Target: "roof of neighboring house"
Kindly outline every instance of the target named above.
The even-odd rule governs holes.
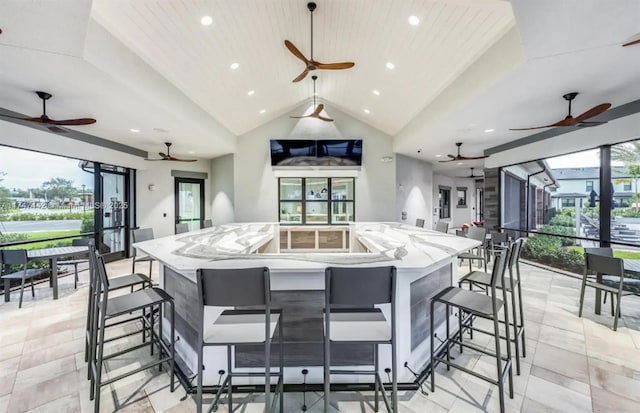
[[[583,179],[599,179],[600,167],[584,167],[582,168],[558,168],[552,169],[556,180],[567,180],[572,179],[576,180]],[[630,176],[625,167],[612,167],[612,179],[629,178]]]

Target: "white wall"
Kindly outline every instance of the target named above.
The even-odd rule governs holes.
[[[392,156],[392,140],[390,136],[332,107],[325,109],[326,115],[333,118],[336,122],[323,122],[316,119],[291,119],[288,115],[299,115],[311,107],[308,102],[288,113],[239,137],[237,143],[237,152],[234,156],[234,194],[235,220],[239,222],[254,221],[278,221],[278,191],[276,175],[271,167],[269,143],[269,139],[363,139],[363,165],[356,178],[356,221],[369,221],[395,220],[395,164],[379,162],[382,156]],[[313,175],[317,176],[320,171],[307,171],[301,170],[299,176]]]
[[[171,162],[148,162],[147,169],[137,171],[136,180],[137,202],[137,226],[141,228],[153,228],[155,238],[174,234],[175,218],[175,202],[174,191],[175,179],[171,174],[172,169],[178,170],[211,173],[211,160],[199,160],[193,163]],[[205,218],[211,217],[211,176],[205,180]],[[147,189],[151,183],[155,186],[154,192]]]
[[[438,206],[439,186],[444,186],[451,187],[451,219],[443,219],[450,222],[449,229],[461,227],[465,223],[471,223],[476,220],[476,213],[475,209],[476,203],[475,179],[464,179],[454,178],[446,176],[433,174],[433,201],[432,216],[434,224],[439,220],[439,210],[435,210]],[[457,208],[457,187],[467,187],[467,208]]]
[[[415,225],[417,219],[425,219],[425,228],[433,228],[433,192],[432,188],[433,182],[432,164],[424,161],[405,156],[397,153],[395,157],[396,169],[396,199],[395,220],[411,225]],[[402,213],[406,211],[406,219],[402,220]]]
[[[211,160],[211,173],[210,177],[211,185],[211,218],[214,224],[221,224],[235,221],[234,204],[234,154],[228,154]]]

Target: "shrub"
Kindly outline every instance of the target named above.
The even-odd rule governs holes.
[[[94,221],[93,216],[89,217],[85,217],[82,221],[80,232],[83,233],[93,233],[94,231]]]
[[[575,217],[575,208],[565,208],[561,210],[558,215],[562,216]]]
[[[575,219],[570,216],[563,215],[559,215],[554,217],[549,221],[549,225],[575,228]]]
[[[584,252],[580,249],[563,247],[561,238],[542,235],[536,235],[529,238],[523,247],[522,254],[523,258],[532,260],[540,263],[580,274],[583,270],[584,266]]]

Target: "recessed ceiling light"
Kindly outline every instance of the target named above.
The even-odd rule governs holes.
[[[235,62],[231,64],[230,67],[233,70],[237,69],[238,67],[239,69],[239,63]]]
[[[211,16],[206,15],[202,17],[200,21],[203,26],[208,26],[212,24],[213,20]]]
[[[153,131],[161,133],[166,133],[169,131],[163,128],[156,127],[152,129],[154,130]]]
[[[365,114],[369,114],[370,112],[370,110],[368,109],[363,109],[363,110]]]
[[[442,157],[442,155],[440,154],[436,154],[435,157],[438,158]]]
[[[413,26],[417,26],[420,22],[420,20],[417,16],[411,15],[413,16],[409,16],[408,20],[409,24]]]
[[[463,165],[463,163],[462,162],[458,162],[457,165]]]
[[[248,94],[246,95],[251,96],[255,94],[255,91],[253,90],[251,90],[246,93]]]
[[[130,132],[135,133],[139,133],[140,131],[141,130],[136,128],[132,128],[131,127]]]
[[[391,70],[395,68],[395,65],[391,62],[387,62],[386,65],[387,68]]]
[[[188,151],[189,154],[195,154],[195,151]]]
[[[264,114],[266,111],[266,109],[261,109],[259,112],[259,114]]]
[[[379,96],[380,94],[381,93],[377,90],[373,90],[372,93],[375,95]]]
[[[494,132],[495,129],[491,128],[489,129],[485,129],[484,131],[485,133],[489,133]]]

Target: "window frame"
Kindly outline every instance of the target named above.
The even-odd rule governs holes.
[[[355,200],[356,198],[355,177],[278,177],[278,222],[283,225],[302,226],[320,226],[343,225],[356,221],[356,209]],[[307,179],[327,179],[327,188],[329,192],[326,199],[307,198]],[[326,205],[327,216],[326,223],[307,223],[307,202],[313,202],[322,203]],[[301,198],[295,200],[282,198],[281,183],[282,179],[301,179]],[[332,200],[333,179],[338,180],[351,180],[352,184],[352,198],[348,199]],[[282,222],[282,213],[281,204],[288,202],[301,203],[301,218],[299,223],[286,222]],[[347,205],[352,204],[352,220],[343,222],[333,222],[333,205]]]
[[[467,187],[457,187],[456,190],[457,199],[456,204],[456,208],[468,208],[468,194]],[[463,199],[464,201],[461,205],[460,200],[460,192],[464,193],[463,194]]]
[[[594,181],[592,180],[585,180],[585,192],[589,193],[594,190]]]
[[[439,209],[439,219],[451,219],[451,187],[439,185],[439,190],[438,203]],[[445,207],[443,200],[443,195],[445,192],[448,193],[448,202]],[[446,214],[443,213],[446,211]]]

